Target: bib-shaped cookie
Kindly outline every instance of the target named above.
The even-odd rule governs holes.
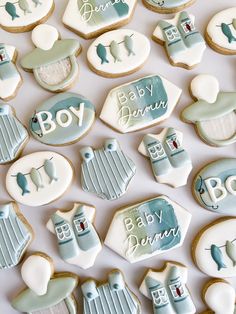
[[[219,84],[216,78],[210,75],[203,74],[195,77],[191,82],[190,89],[192,95],[197,101],[183,110],[182,114],[182,119],[187,122],[195,125],[198,134],[208,145],[217,146],[225,146],[236,142],[236,92],[225,92],[219,91]]]
[[[203,228],[196,236],[193,242],[192,247],[192,253],[193,259],[198,268],[203,272],[209,276],[219,278],[236,277],[236,217],[225,217],[212,222]]]
[[[35,111],[29,123],[30,130],[33,137],[42,143],[55,146],[72,144],[78,141],[82,137],[87,134],[92,126],[95,119],[95,107],[89,100],[82,96],[74,93],[62,93],[48,99],[39,106]]]
[[[196,1],[194,0],[143,0],[143,4],[149,9],[155,12],[157,12],[163,14],[176,13],[183,10],[194,3]]]
[[[177,104],[181,94],[182,90],[172,83],[159,75],[151,75],[114,88],[109,92],[100,115],[100,119],[102,120],[112,128],[122,133],[126,133],[136,131],[145,128],[150,127],[155,124],[159,123],[169,117]]]
[[[147,37],[133,30],[129,29],[117,29],[119,30],[110,31],[102,35],[95,40],[90,46],[87,52],[87,58],[89,66],[94,72],[102,76],[109,77],[119,77],[130,74],[140,69],[148,58],[150,51],[150,43]]]
[[[6,176],[6,189],[11,197],[22,204],[35,207],[47,204],[57,199],[63,195],[69,187],[73,178],[73,169],[69,160],[57,153],[49,151],[42,151],[40,152],[36,152],[25,156],[16,161],[9,169]]]
[[[117,211],[111,223],[104,243],[110,248],[131,263],[134,263],[171,250],[180,246],[183,244],[191,219],[191,215],[189,212],[179,205],[165,196],[158,196],[158,197],[141,202],[133,205],[129,205]]]
[[[0,27],[7,31],[15,33],[22,32],[30,31],[37,25],[45,22],[49,18],[52,13],[54,9],[54,0],[18,0],[14,1],[10,0],[8,1],[2,1],[0,8]]]
[[[64,91],[70,88],[78,76],[78,66],[76,58],[81,50],[81,45],[76,39],[59,39],[59,34],[56,28],[50,25],[43,24],[36,26],[32,32],[32,40],[36,48],[21,59],[21,65],[25,71],[33,72],[35,78],[38,84],[45,89],[54,92],[59,92]]]
[[[118,0],[109,2],[105,0],[100,1],[74,0],[69,0],[63,16],[62,20],[65,26],[86,39],[93,38],[107,31],[124,25],[128,23],[132,17],[136,4],[136,0]]]

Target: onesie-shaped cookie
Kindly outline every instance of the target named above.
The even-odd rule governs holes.
[[[214,146],[225,146],[236,142],[236,92],[221,92],[219,89],[219,84],[216,78],[210,75],[203,74],[195,77],[190,84],[190,91],[192,95],[197,101],[183,110],[182,115],[182,119],[187,122],[195,124],[198,135],[208,144]]]
[[[48,314],[46,313],[55,314],[77,314],[77,307],[76,302],[72,294],[78,283],[78,278],[75,274],[63,272],[54,274],[53,263],[50,257],[43,253],[36,252],[25,260],[21,268],[21,276],[27,287],[14,298],[11,303],[14,308],[19,311],[30,314]]]
[[[78,73],[78,65],[76,59],[81,50],[81,45],[76,39],[59,39],[59,34],[56,28],[46,24],[36,26],[32,32],[32,40],[36,48],[30,53],[21,59],[21,65],[25,71],[33,72],[35,78],[38,84],[45,89],[54,92],[60,92],[69,89],[77,77]]]

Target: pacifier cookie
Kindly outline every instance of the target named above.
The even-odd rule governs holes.
[[[22,58],[20,64],[25,71],[33,72],[35,78],[38,84],[45,89],[54,92],[60,92],[69,89],[77,78],[79,69],[76,58],[81,51],[81,45],[76,39],[59,39],[59,34],[56,28],[50,25],[43,24],[36,26],[32,32],[32,41],[36,47],[33,51]]]
[[[157,12],[163,14],[176,13],[183,10],[194,3],[196,1],[194,0],[149,0],[143,0],[143,4],[149,9],[155,12]]]

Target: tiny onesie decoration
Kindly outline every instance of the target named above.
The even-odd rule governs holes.
[[[155,270],[149,269],[140,287],[140,292],[145,296],[152,301],[153,305],[153,314],[192,314],[196,313],[196,309],[188,289],[186,286],[187,280],[187,270],[186,266],[176,262],[166,262],[163,268],[159,270]]]
[[[213,76],[205,74],[197,75],[191,82],[190,89],[193,98],[197,100],[197,101],[185,108],[181,115],[182,119],[186,122],[195,124],[196,130],[201,139],[209,145],[214,146],[224,146],[232,144],[236,142],[236,92],[223,92],[219,90],[219,84],[217,79]]]
[[[60,92],[69,89],[74,82],[78,75],[78,66],[76,58],[81,51],[81,45],[76,39],[59,39],[59,34],[56,28],[50,25],[43,24],[36,26],[32,32],[32,40],[36,48],[31,52],[22,58],[20,62],[22,67],[26,71],[33,72],[35,78],[38,84],[45,89],[54,92]]]
[[[16,203],[10,202],[11,203],[1,204],[0,207],[0,269],[8,269],[18,265],[26,251],[33,239],[34,233],[32,228],[27,221],[23,215],[20,211]]]
[[[27,287],[18,294],[11,302],[12,307],[18,311],[30,314],[37,314],[41,313],[46,314],[77,314],[77,305],[73,295],[73,292],[78,283],[78,276],[72,273],[62,272],[64,273],[54,273],[53,262],[49,256],[40,252],[36,252],[28,257],[23,263],[21,269],[21,276]]]
[[[151,163],[152,169],[157,182],[162,183],[168,184],[174,187],[184,186],[187,182],[188,177],[192,169],[192,163],[190,158],[188,154],[182,145],[183,139],[183,134],[173,128],[164,128],[161,133],[157,134],[149,134],[145,135],[142,141],[139,146],[138,151],[143,155],[149,158]]]
[[[161,14],[165,14],[176,13],[185,9],[191,5],[196,1],[194,0],[149,0],[143,0],[143,4],[149,9],[155,12],[157,12]]]
[[[124,278],[120,270],[117,269],[110,272],[108,276],[108,282],[98,285],[96,283],[93,279],[88,280],[83,283],[81,287],[83,296],[83,314],[114,314],[112,313],[121,314],[141,314],[141,307],[139,301],[136,296],[132,293],[125,283]]]
[[[121,197],[126,191],[130,182],[135,174],[136,168],[132,160],[127,157],[120,148],[116,139],[107,139],[105,142],[104,147],[100,149],[94,150],[90,147],[86,147],[81,149],[80,153],[83,160],[81,166],[81,182],[83,190],[96,194],[99,198],[110,200],[115,200]]]
[[[62,259],[71,264],[87,269],[93,266],[96,258],[102,248],[102,245],[99,237],[93,225],[93,223],[95,216],[95,208],[89,205],[79,203],[75,203],[73,208],[68,211],[63,211],[57,210],[51,217],[47,224],[47,229],[56,235],[58,243],[59,253]]]
[[[195,23],[195,19],[193,15],[189,15],[186,11],[176,14],[174,18],[169,20],[160,20],[157,25],[152,36],[153,40],[160,44],[165,46],[165,49],[170,62],[173,66],[177,66],[182,67],[186,69],[191,69],[195,66],[201,62],[204,52],[206,48],[205,40],[196,28]]]

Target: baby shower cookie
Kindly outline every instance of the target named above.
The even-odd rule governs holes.
[[[169,60],[172,65],[182,67],[188,69],[192,68],[201,62],[204,52],[206,48],[205,40],[196,28],[195,23],[195,17],[192,15],[190,15],[186,12],[179,12],[173,19],[165,20],[160,20],[157,25],[154,31],[152,36],[153,40],[160,44],[164,46]]]
[[[24,70],[29,72],[33,72],[35,78],[38,84],[45,89],[54,92],[60,92],[69,89],[77,78],[79,69],[76,58],[81,51],[81,45],[76,39],[59,39],[59,34],[56,28],[50,25],[43,24],[35,27],[31,34],[32,41],[36,47],[34,50],[22,58],[20,62]]]
[[[102,199],[113,200],[120,198],[126,191],[130,182],[134,176],[136,171],[136,167],[132,160],[123,153],[116,139],[107,139],[104,144],[105,147],[95,150],[90,147],[85,147],[79,151],[83,160],[81,164],[81,182],[83,190],[95,194]]]
[[[19,264],[26,250],[32,241],[34,235],[33,230],[23,215],[20,211],[16,203],[11,202],[4,204],[0,204],[0,269],[6,269],[11,268]]]
[[[186,184],[189,175],[192,169],[192,163],[190,157],[182,145],[183,139],[183,134],[173,128],[164,128],[161,133],[157,134],[149,134],[145,135],[142,141],[139,146],[138,151],[143,155],[149,158],[151,163],[152,170],[157,182],[161,183],[165,183],[170,185],[174,187],[178,187]]]
[[[87,58],[89,66],[91,70],[100,75],[106,77],[119,77],[127,75],[135,72],[141,68],[147,59],[149,55],[150,51],[150,43],[147,37],[133,30],[127,29],[118,29],[106,33],[97,38],[90,46],[87,52]]]
[[[196,1],[194,0],[149,0],[143,0],[143,4],[149,9],[155,12],[157,12],[163,14],[176,13],[185,9],[191,5]]]
[[[184,109],[181,115],[182,118],[185,122],[194,124],[197,132],[201,139],[209,145],[216,146],[225,146],[236,142],[236,92],[223,92],[219,90],[219,84],[217,79],[213,76],[205,74],[202,74],[195,77],[190,84],[190,91],[196,102]]]
[[[64,272],[54,274],[53,262],[49,256],[40,252],[36,252],[27,258],[22,265],[21,270],[21,276],[27,287],[23,290],[12,300],[11,305],[18,311],[30,314],[32,313],[69,314],[77,314],[77,305],[73,295],[73,292],[78,283],[78,278],[75,274]]]
[[[192,314],[196,313],[196,309],[188,289],[186,286],[188,274],[187,267],[179,263],[175,262],[166,262],[163,268],[158,270],[154,270],[150,269],[145,276],[143,281],[140,287],[140,292],[145,296],[152,301],[153,305],[153,314],[180,314],[182,313],[187,314]]]
[[[99,285],[92,279],[88,280],[83,283],[81,287],[83,296],[83,314],[114,314],[112,313],[121,314],[141,314],[141,309],[140,304],[137,298],[128,287],[125,282],[122,274],[118,269],[110,272],[108,276],[108,282]]]
[[[202,314],[234,314],[236,309],[235,301],[236,299],[235,291],[232,285],[226,281],[219,279],[211,279],[204,287],[202,292],[202,296],[204,303],[208,306],[209,310],[203,312]]]
[[[236,54],[236,17],[235,19],[236,13],[236,7],[232,7],[219,12],[213,16],[207,26],[206,30],[205,35],[207,42],[211,48],[218,52],[222,54],[227,54],[232,55]]]
[[[115,88],[110,91],[106,99],[100,115],[100,119],[116,130],[122,133],[126,133],[135,131],[152,126],[168,118],[171,114],[177,104],[181,94],[182,90],[172,83],[159,75],[150,75]]]
[[[11,0],[7,1],[1,1],[0,10],[0,27],[7,31],[15,33],[22,32],[26,32],[31,30],[37,25],[46,21],[50,16],[53,12],[54,8],[54,1],[52,0]]]
[[[151,257],[168,251],[175,248],[179,247],[183,244],[191,219],[191,214],[181,206],[176,203],[167,197],[162,195],[155,198],[143,201],[133,205],[129,205],[118,210],[115,214],[110,226],[104,243],[115,252],[131,263],[134,263]]]
[[[124,0],[108,1],[104,0],[100,1],[74,0],[69,0],[63,16],[62,20],[65,26],[79,35],[87,39],[96,37],[105,32],[122,26],[128,23],[133,15],[136,4],[136,0]]]
[[[37,152],[24,156],[15,162],[9,169],[6,176],[6,188],[10,196],[17,201],[25,205],[34,207],[47,204],[57,199],[63,195],[69,187],[72,181],[74,172],[71,163],[66,158],[59,154],[51,151],[40,151],[42,152]]]
[[[195,263],[201,271],[208,275],[212,277],[218,277],[220,278],[235,277],[236,275],[236,217],[225,217],[212,222],[204,227],[196,236],[193,242],[192,247],[192,253],[193,259]]]
[[[76,142],[88,133],[94,122],[95,118],[95,107],[89,100],[82,96],[74,93],[61,93],[52,97],[45,101],[35,110],[33,115],[29,122],[29,126],[31,133],[35,139],[45,144],[57,146],[71,144]]]
[[[5,101],[7,101],[15,97],[19,88],[20,87],[22,83],[22,79],[20,74],[15,64],[16,63],[17,55],[18,54],[16,48],[13,46],[8,45],[1,43],[0,44],[0,98]]]
[[[10,105],[6,104],[0,104],[0,165],[8,163],[13,161],[18,158],[29,139],[28,133],[26,129],[16,117],[14,109]]]
[[[93,225],[93,223],[95,216],[95,208],[90,205],[75,203],[72,209],[64,211],[57,210],[51,217],[47,224],[48,230],[55,234],[57,238],[59,253],[62,259],[71,264],[76,265],[85,269],[89,268],[93,266],[96,258],[102,248],[100,239]]]
[[[193,195],[200,205],[206,209],[219,213],[223,214],[227,214],[236,215],[236,210],[235,206],[236,198],[236,158],[224,158],[215,161],[203,167],[196,175],[192,185],[193,189]]]

